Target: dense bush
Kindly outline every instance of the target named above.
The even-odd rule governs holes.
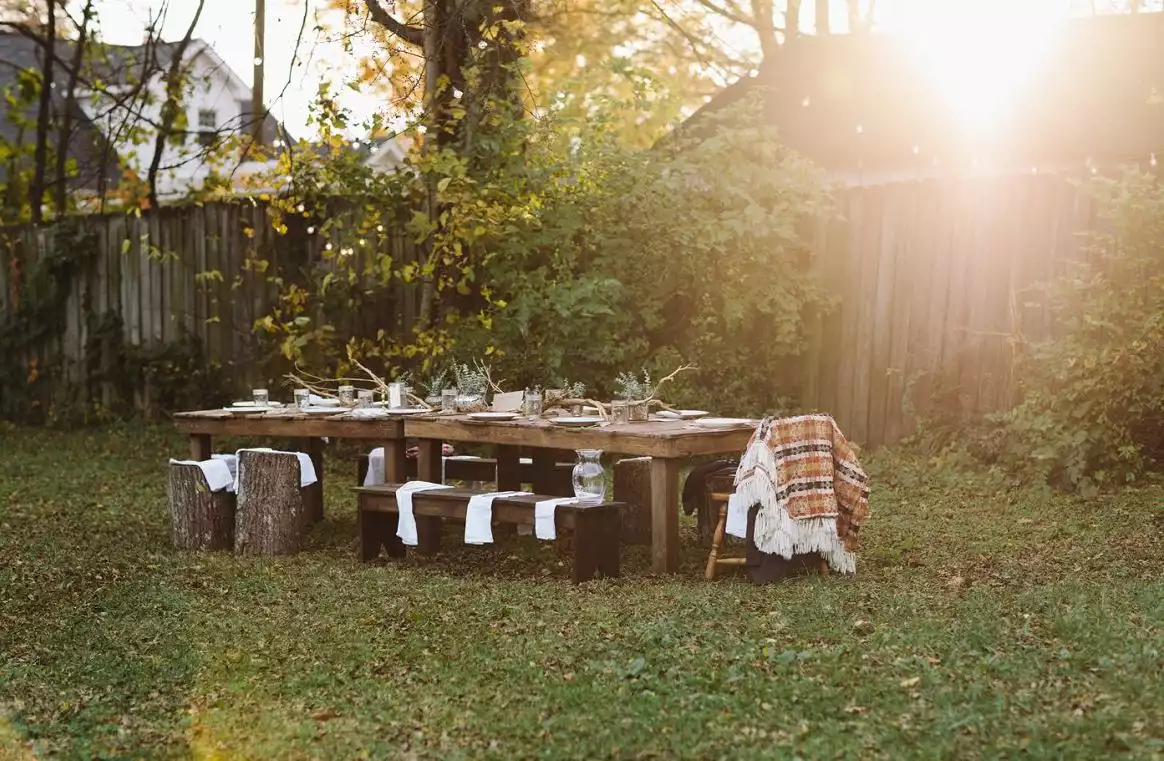
[[[1017,369],[1022,391],[1021,402],[1012,409],[992,417],[986,430],[973,437],[975,451],[1015,472],[1086,493],[1105,486],[1129,482],[1160,460],[1164,443],[1164,191],[1151,176],[1130,173],[1118,180],[1098,180],[1089,187],[1098,201],[1099,223],[1090,240],[1085,260],[1071,263],[1071,270],[1049,284],[1045,292],[1058,326],[1052,338],[1029,345]]]
[[[341,192],[363,215],[345,222],[329,219],[334,252],[352,251],[385,218],[404,222],[428,256],[417,264],[386,256],[331,256],[308,283],[285,285],[281,309],[261,324],[279,338],[287,358],[342,369],[347,348],[397,369],[484,357],[510,387],[581,380],[597,395],[609,394],[616,373],[649,368],[657,377],[686,362],[700,367],[672,388],[667,396],[745,413],[785,408],[798,383],[794,360],[803,347],[803,313],[830,301],[813,275],[799,223],[828,211],[826,185],[814,167],[781,146],[774,132],[754,118],[757,109],[746,104],[725,115],[711,137],[654,151],[633,151],[620,146],[606,125],[497,118],[477,141],[475,152],[433,150],[417,152],[402,171],[388,178],[367,176],[357,170],[303,168],[312,178],[295,186]],[[430,320],[412,335],[340,329],[355,306],[400,285],[422,291],[426,281],[435,296]],[[283,201],[288,211],[313,200],[304,196]],[[424,212],[427,194],[434,191],[438,213]]]

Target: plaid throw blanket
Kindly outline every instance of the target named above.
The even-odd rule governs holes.
[[[789,558],[795,554],[820,553],[837,572],[854,573],[856,566],[855,553],[859,526],[868,515],[868,481],[852,449],[831,417],[823,414],[780,419],[764,419],[755,432],[737,470],[735,495],[744,510],[758,503],[753,542],[760,551]]]

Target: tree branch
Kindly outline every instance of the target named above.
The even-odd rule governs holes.
[[[419,47],[423,45],[423,28],[408,25],[396,19],[380,4],[379,0],[366,0],[371,18],[396,36],[408,43]]]

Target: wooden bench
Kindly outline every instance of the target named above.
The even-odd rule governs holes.
[[[619,576],[620,524],[620,503],[610,502],[591,506],[559,505],[555,512],[555,524],[559,539],[564,530],[572,532],[574,548],[573,581],[578,583],[591,579],[599,572],[606,576]],[[389,556],[404,557],[406,548],[396,533],[398,510],[395,496],[397,485],[357,487],[361,560],[368,561],[375,559],[383,546]],[[470,499],[480,492],[466,489],[440,489],[413,494],[413,509],[418,531],[418,551],[430,555],[439,550],[442,520],[464,521]],[[492,516],[494,524],[534,526],[535,502],[550,498],[541,494],[496,498],[492,504]]]
[[[444,457],[444,476],[446,480],[474,481],[478,482],[497,483],[497,461],[492,458],[457,456]],[[552,484],[552,493],[567,496],[573,494],[572,477],[574,462],[561,462],[555,464],[548,483]],[[519,465],[521,483],[530,484],[534,483],[536,468],[532,461],[522,461]],[[357,465],[357,485],[362,485],[368,468],[369,459],[367,454],[360,454]],[[406,474],[411,478],[417,477],[417,462],[415,458],[409,458],[406,463]]]

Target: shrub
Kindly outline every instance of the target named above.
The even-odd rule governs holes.
[[[1104,486],[1131,482],[1149,466],[1158,464],[1164,442],[1164,190],[1149,176],[1130,172],[1117,180],[1097,180],[1089,186],[1098,203],[1099,225],[1089,240],[1084,261],[1072,263],[1071,270],[1046,286],[1047,300],[1058,325],[1054,337],[1029,345],[1017,369],[1022,395],[1019,405],[988,420],[992,429],[976,438],[983,453],[1009,469],[1060,487],[1089,493]]]

